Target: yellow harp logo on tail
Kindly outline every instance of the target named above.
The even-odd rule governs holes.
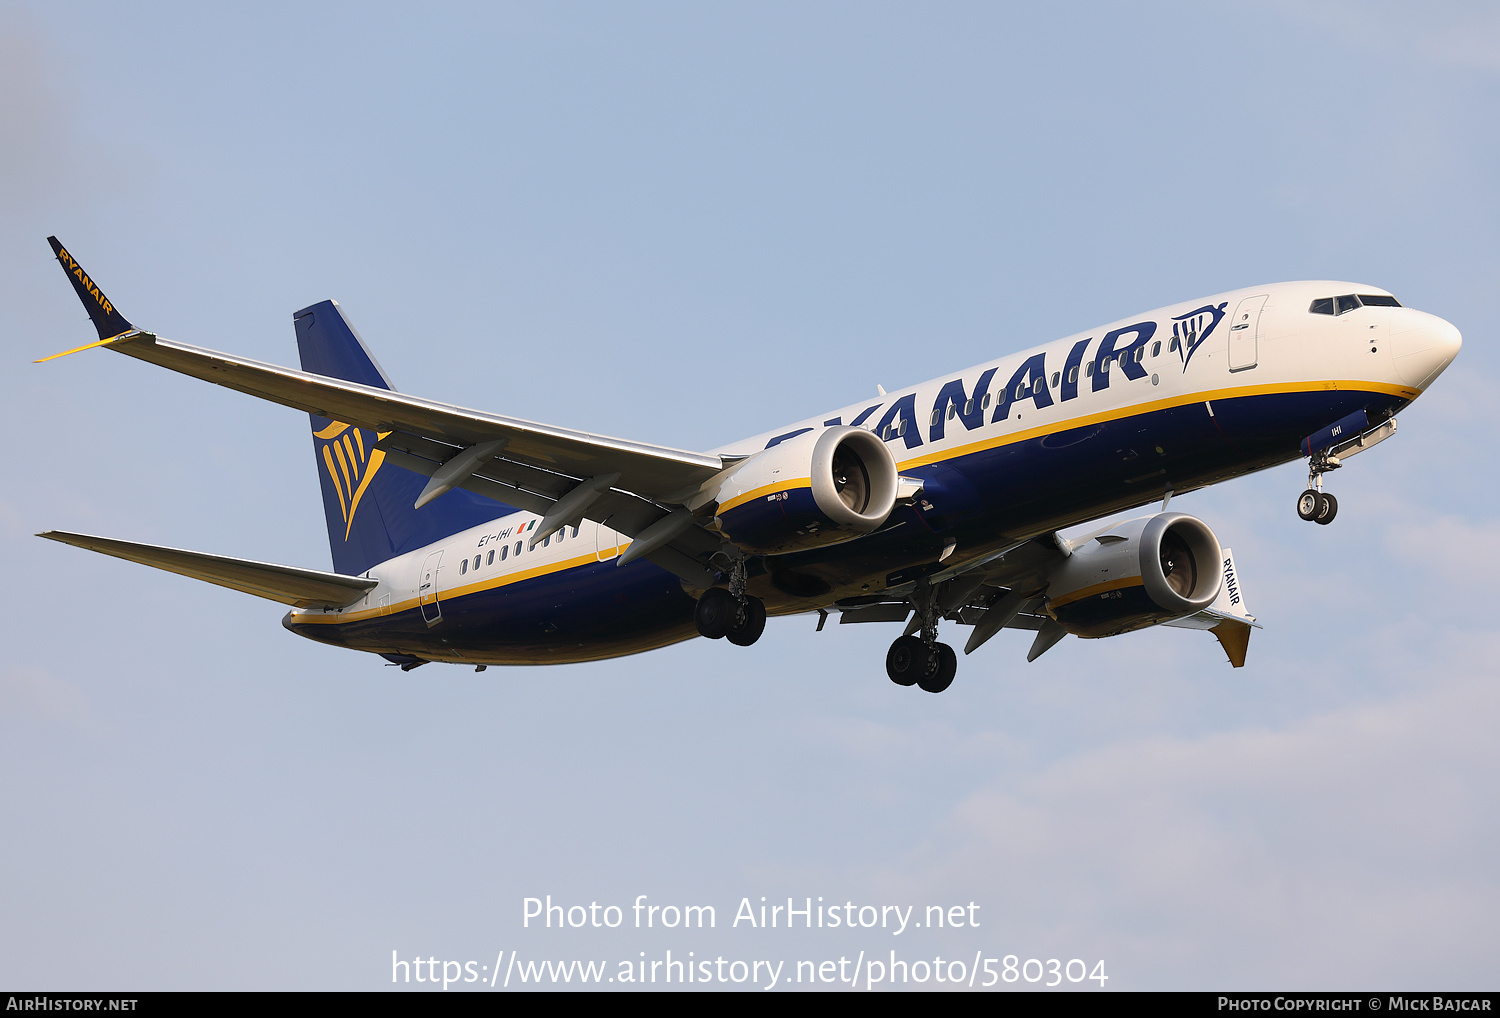
[[[368,443],[361,429],[336,421],[314,434],[319,443],[321,458],[337,492],[341,511],[346,524],[345,537],[347,541],[358,506],[372,479],[384,461],[385,454]]]

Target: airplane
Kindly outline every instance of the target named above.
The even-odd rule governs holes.
[[[48,359],[98,346],[308,413],[334,568],[326,572],[54,530],[37,535],[290,604],[282,624],[294,634],[376,655],[406,671],[436,661],[475,667],[583,662],[642,652],[700,636],[748,647],[761,637],[768,617],[816,613],[819,632],[827,621],[907,623],[885,658],[890,680],[937,694],[955,681],[957,653],[936,637],[943,621],[967,627],[966,655],[1006,628],[1034,631],[1028,662],[1069,636],[1103,639],[1161,624],[1213,632],[1234,667],[1243,666],[1252,627],[1232,554],[1202,520],[1168,509],[1173,496],[1295,460],[1308,460],[1308,486],[1296,499],[1299,518],[1326,526],[1338,512],[1324,476],[1395,433],[1396,419],[1450,364],[1462,345],[1457,328],[1366,283],[1303,281],[1248,287],[1147,312],[818,415],[704,453],[667,448],[457,407],[399,393],[333,299],[293,313],[301,371],[169,341],[130,323],[54,236],[49,242],[98,331],[98,340]],[[1069,540],[1060,531],[1160,502],[1160,510]]]

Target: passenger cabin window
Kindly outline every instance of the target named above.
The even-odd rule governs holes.
[[[481,555],[475,555],[473,563],[473,568],[477,570],[480,568],[481,562]]]
[[[467,558],[462,560],[460,564],[460,571],[461,575],[466,573],[468,569],[468,562]]]
[[[488,553],[486,561],[486,565],[493,565],[495,560],[495,552],[492,550]]]
[[[1169,344],[1168,349],[1171,352],[1176,352],[1179,348],[1179,338],[1174,335]]]
[[[1060,380],[1060,372],[1054,372],[1052,376],[1051,385],[1052,388],[1056,388],[1059,384]]]
[[[519,556],[522,552],[523,546],[523,542],[518,541],[515,546],[514,553]]]
[[[1155,341],[1152,346],[1151,355],[1153,358],[1159,355],[1161,351],[1161,341]]]
[[[508,556],[509,552],[509,545],[501,547],[500,553],[500,557],[502,562],[506,560]]]

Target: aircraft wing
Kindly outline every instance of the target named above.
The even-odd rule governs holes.
[[[1051,629],[1054,635],[1061,630],[1047,613],[1045,598],[1038,593],[1046,588],[1048,571],[1066,556],[1070,547],[1083,544],[1091,534],[1069,542],[1050,532],[1006,548],[985,560],[931,575],[926,592],[916,588],[907,597],[896,595],[887,600],[841,607],[840,624],[907,621],[907,635],[920,631],[921,616],[911,614],[917,598],[927,596],[938,615],[974,627],[963,651],[970,654],[1003,629],[1024,629],[1038,632],[1039,638],[1027,660],[1033,659],[1053,644],[1041,638]],[[1196,613],[1161,623],[1170,627],[1209,631],[1218,639],[1233,667],[1244,667],[1251,629],[1262,627],[1245,607],[1243,591],[1230,547],[1221,548],[1223,581],[1214,604]]]
[[[110,349],[166,368],[309,413],[384,434],[394,432],[437,441],[453,451],[503,439],[503,457],[539,473],[584,478],[618,472],[616,486],[657,502],[679,502],[725,466],[719,457],[600,436],[457,407],[404,394],[265,363],[171,341],[137,330],[108,343]]]
[[[642,556],[700,586],[714,581],[701,563],[720,547],[720,539],[692,525],[684,510],[673,511],[734,459],[644,444],[472,410],[310,372],[287,368],[163,339],[127,320],[54,236],[48,240],[97,329],[99,340],[66,353],[102,346],[178,372],[380,435],[379,446],[395,464],[432,478],[417,505],[459,486],[546,517],[530,536],[534,542],[585,516],[633,539],[640,549],[620,556],[619,564]]]
[[[79,534],[49,531],[36,536],[151,566],[301,608],[337,608],[353,604],[378,584],[376,580],[322,571]]]

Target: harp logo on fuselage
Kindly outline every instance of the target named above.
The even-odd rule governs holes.
[[[1227,301],[1216,305],[1206,305],[1182,315],[1173,318],[1173,347],[1177,349],[1183,361],[1184,372],[1192,355],[1212,333],[1224,316]]]

